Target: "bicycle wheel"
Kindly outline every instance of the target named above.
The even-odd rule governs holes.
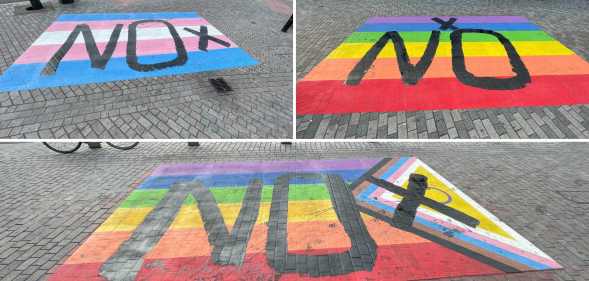
[[[117,149],[124,150],[129,150],[133,148],[139,144],[139,142],[130,143],[128,142],[119,142],[115,143],[107,142],[108,145]]]
[[[57,142],[53,143],[43,142],[44,145],[48,148],[56,152],[66,154],[72,153],[79,149],[80,148],[82,143],[80,142]]]

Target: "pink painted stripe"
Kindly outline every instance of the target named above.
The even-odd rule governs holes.
[[[561,266],[553,260],[545,258],[523,250],[512,246],[508,244],[490,238],[479,234],[458,226],[451,224],[447,222],[431,216],[422,212],[418,211],[417,215],[422,218],[434,223],[439,224],[447,228],[457,230],[468,236],[506,250],[528,258],[537,262],[545,264],[553,268],[560,268]],[[380,202],[392,207],[395,208],[398,204],[397,202],[389,200],[383,197],[378,196]],[[370,198],[375,198],[371,193]],[[375,191],[373,194],[377,193]]]
[[[382,188],[377,188],[371,195],[370,193],[371,198],[380,198],[382,194],[383,194],[387,191]]]
[[[393,182],[399,178],[417,159],[416,157],[411,157],[396,171],[386,179],[388,181],[392,183]]]
[[[283,2],[279,0],[265,0],[266,5],[268,5],[270,9],[274,11],[285,15],[289,15],[292,13],[292,9],[290,6]]]
[[[47,63],[56,52],[57,52],[61,45],[54,44],[50,45],[32,46],[14,62],[16,64]],[[141,40],[137,42],[137,52],[138,56],[154,55],[167,54],[171,54],[176,52],[173,40],[169,39]],[[90,60],[84,43],[79,43],[73,45],[62,61],[85,60]],[[193,52],[198,51],[198,44],[199,38],[196,36],[192,37],[183,38],[184,44],[188,52]],[[126,56],[127,44],[119,42],[113,54],[113,58]],[[213,50],[227,48],[215,42],[209,41],[208,49]],[[225,36],[218,36],[218,38],[231,44],[230,48],[234,48],[238,46]],[[97,43],[98,48],[102,53],[107,43]]]
[[[74,29],[76,25],[81,24],[87,24],[92,30],[105,29],[109,30],[113,30],[116,24],[124,24],[124,28],[136,20],[109,20],[107,21],[67,21],[55,22],[47,28],[46,32],[59,31],[70,31]],[[209,25],[208,21],[203,18],[180,18],[176,19],[172,19],[166,20],[170,23],[175,26],[186,26],[205,25]],[[161,27],[165,26],[161,23],[151,22],[149,23],[144,23],[139,26],[140,28]]]

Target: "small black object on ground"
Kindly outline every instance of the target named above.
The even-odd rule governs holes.
[[[233,90],[223,78],[216,78],[214,79],[209,79],[209,81],[218,93],[223,93],[228,92]]]
[[[290,27],[292,26],[293,22],[293,16],[292,14],[286,24],[282,27],[281,31],[283,32],[287,32]]]

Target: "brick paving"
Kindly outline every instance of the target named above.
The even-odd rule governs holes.
[[[457,139],[484,138],[505,139],[550,138],[554,139],[571,138],[589,138],[589,105],[577,105],[575,106],[543,107],[524,107],[505,109],[479,110],[444,110],[384,113],[360,113],[336,115],[311,115],[297,116],[296,138],[344,138]],[[561,1],[488,1],[484,2],[471,0],[449,1],[421,1],[417,3],[404,1],[326,1],[298,0],[297,5],[297,79],[301,79],[370,16],[430,15],[517,15],[524,16],[542,27],[545,31],[585,59],[589,61],[589,33],[581,23],[586,23],[586,12],[589,8],[589,2],[581,0]]]
[[[205,143],[200,147],[189,147],[184,143],[143,143],[132,150],[123,152],[110,148],[91,150],[86,147],[71,155],[56,154],[40,144],[0,144],[0,257],[0,280],[42,280],[47,277],[106,220],[136,186],[153,168],[162,164],[185,162],[196,163],[253,160],[306,159],[357,159],[361,157],[394,157],[415,155],[459,187],[472,198],[562,265],[563,270],[481,277],[455,278],[450,280],[587,280],[589,276],[588,212],[589,163],[586,159],[589,147],[585,144],[528,143],[524,144],[510,143],[497,144],[489,143],[331,143],[299,143],[289,146],[276,143]],[[250,196],[256,196],[255,186]],[[234,248],[240,244],[227,244]]]
[[[283,34],[280,29],[290,14],[291,0],[225,1],[194,1],[184,0],[162,1],[134,1],[118,0],[96,1],[77,1],[72,5],[66,6],[51,0],[47,10],[31,13],[14,13],[29,3],[24,2],[0,4],[0,70],[2,74],[61,13],[71,13],[196,11],[261,63],[253,67],[241,68],[192,74],[82,85],[7,92],[0,92],[0,138],[252,138],[289,138],[292,134],[292,30]],[[208,80],[222,76],[234,90],[230,92],[217,93]]]

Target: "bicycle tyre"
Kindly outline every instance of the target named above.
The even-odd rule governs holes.
[[[116,145],[110,142],[107,142],[108,145],[114,148],[121,150],[129,150],[133,148],[139,144],[139,142],[136,142],[128,146]]]
[[[81,147],[82,143],[80,142],[78,142],[76,146],[73,149],[69,150],[61,150],[51,146],[50,144],[46,142],[42,142],[45,146],[55,152],[56,152],[64,154],[68,154],[72,153],[76,151]]]

